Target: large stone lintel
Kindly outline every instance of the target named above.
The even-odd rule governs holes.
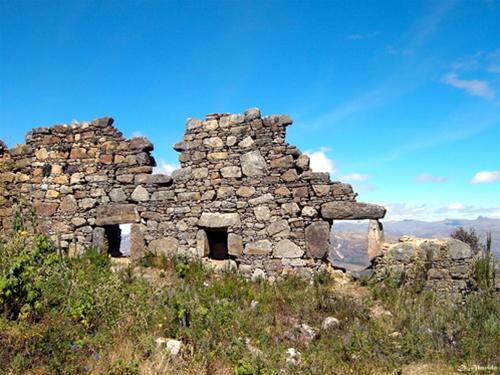
[[[200,227],[213,228],[225,228],[234,226],[240,224],[240,217],[238,213],[208,213],[204,212],[206,213],[202,213],[201,217],[199,220],[198,224]]]
[[[321,207],[321,214],[323,218],[331,220],[349,220],[372,219],[380,219],[385,216],[386,210],[383,206],[372,204],[355,202],[339,201],[325,203]]]
[[[97,209],[96,221],[96,225],[100,226],[130,223],[136,223],[140,221],[140,217],[135,205],[131,204],[112,204],[110,205],[102,206]]]

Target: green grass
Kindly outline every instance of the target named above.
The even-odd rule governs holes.
[[[495,293],[479,291],[467,297],[459,304],[447,303],[426,292],[399,288],[389,280],[376,284],[350,286],[356,293],[343,293],[345,288],[327,273],[319,274],[312,282],[291,276],[275,283],[252,283],[235,274],[214,274],[199,263],[188,263],[182,259],[147,258],[142,264],[143,271],[154,275],[154,282],[147,282],[131,268],[112,273],[108,257],[92,249],[79,259],[69,259],[61,254],[43,236],[33,237],[18,231],[0,243],[0,374],[161,374],[278,374],[284,367],[289,374],[379,374],[393,373],[411,363],[440,362],[455,368],[463,364],[500,366],[500,303]],[[161,336],[175,338],[183,342],[182,354],[174,362],[155,347],[154,339]],[[295,325],[306,323],[317,330],[318,336],[309,343],[295,332]],[[300,365],[285,367],[286,349],[294,347],[302,353]],[[328,330],[321,330],[321,323],[326,316],[338,317],[340,324]],[[262,354],[256,355],[249,350],[246,340]],[[376,308],[391,312],[377,316]],[[156,266],[157,272],[145,267]]]

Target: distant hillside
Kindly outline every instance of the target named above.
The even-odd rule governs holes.
[[[479,217],[475,220],[455,219],[449,219],[433,222],[429,222],[414,220],[392,221],[383,222],[387,242],[396,242],[401,236],[406,235],[429,238],[448,237],[455,230],[460,227],[468,229],[473,228],[480,237],[483,244],[489,231],[492,235],[492,250],[495,255],[500,258],[500,219],[495,219],[483,217]],[[368,263],[366,256],[367,242],[367,222],[347,221],[335,222],[332,232],[332,245],[331,258],[336,265],[343,266],[344,264],[357,265],[367,265]]]

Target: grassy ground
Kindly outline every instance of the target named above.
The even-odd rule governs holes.
[[[491,368],[480,373],[495,373],[494,367],[500,365],[500,301],[492,292],[484,291],[470,295],[460,304],[452,305],[429,294],[398,288],[389,280],[376,284],[350,282],[337,271],[318,274],[312,282],[290,277],[272,284],[266,282],[252,283],[234,274],[215,274],[196,263],[189,264],[180,260],[152,259],[114,273],[108,258],[92,250],[80,259],[66,259],[42,236],[33,237],[18,231],[0,243],[0,372],[7,374],[235,374],[446,374],[476,365]],[[154,340],[159,337],[174,338],[184,343],[180,354],[173,360],[165,350],[157,347]],[[288,348],[294,348],[301,353],[295,364],[286,363]],[[327,329],[321,328],[325,317],[335,317],[339,322]]]

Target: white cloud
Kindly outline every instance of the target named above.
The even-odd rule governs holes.
[[[476,173],[472,179],[471,179],[470,183],[473,184],[490,183],[500,181],[500,171],[482,171],[477,173]]]
[[[347,37],[347,39],[352,40],[356,40],[371,39],[376,37],[380,35],[381,34],[380,30],[375,32],[363,34],[352,34]]]
[[[369,176],[357,173],[351,173],[349,174],[343,175],[340,179],[342,180],[356,182],[366,181],[369,177]]]
[[[465,206],[461,203],[455,202],[457,203],[453,203],[448,206],[448,209],[451,210],[461,210],[465,209]]]
[[[330,149],[324,148],[320,148],[320,151],[308,152],[304,153],[310,157],[310,165],[311,169],[315,172],[328,172],[331,176],[336,170],[333,160],[329,158],[326,154]]]
[[[422,183],[444,183],[448,181],[448,177],[436,176],[429,174],[425,173],[415,177],[415,182]]]
[[[456,73],[449,73],[443,77],[443,82],[454,87],[467,91],[470,95],[482,97],[488,100],[493,100],[496,95],[495,91],[492,89],[487,81],[475,80],[464,80],[459,78]]]
[[[135,131],[132,133],[132,137],[144,137],[143,133],[142,133],[139,131]]]
[[[179,169],[180,166],[177,164],[172,164],[167,162],[163,160],[160,160],[157,167],[154,168],[153,171],[154,174],[161,174],[170,175],[174,170]]]

